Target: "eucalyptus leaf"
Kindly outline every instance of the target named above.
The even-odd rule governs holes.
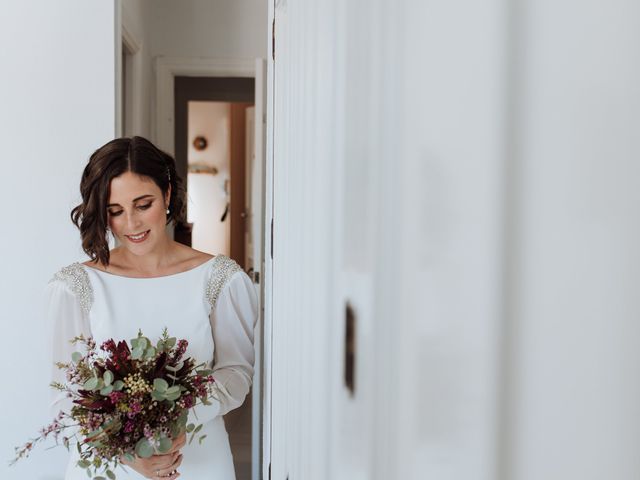
[[[171,449],[172,445],[172,440],[166,437],[164,437],[160,439],[158,448],[158,452],[162,454],[166,453]]]
[[[109,385],[113,382],[114,376],[112,372],[108,370],[106,370],[103,375],[103,378],[105,385]]]
[[[162,393],[166,392],[169,387],[168,383],[164,379],[160,378],[155,378],[153,384],[154,390],[158,391],[158,392]]]
[[[175,337],[170,337],[166,342],[167,346],[170,350],[172,348],[176,345],[176,341],[177,341]]]
[[[131,348],[134,349],[138,347],[139,339],[137,338],[133,338],[135,339],[131,339],[130,344],[131,344]]]
[[[131,357],[134,360],[140,360],[144,352],[143,348],[137,347],[132,350]]]
[[[151,395],[152,395],[152,399],[156,401],[163,401],[165,400],[165,396],[164,393],[159,392],[155,390],[154,390]]]
[[[165,396],[166,400],[173,401],[177,400],[181,395],[181,394],[178,390],[178,392],[169,393],[165,393]]]
[[[206,434],[199,437],[199,444],[202,444],[204,440],[207,436]]]
[[[114,390],[119,391],[124,387],[124,382],[121,380],[116,380],[113,384]]]
[[[105,477],[101,476],[97,476],[92,478],[94,479],[92,480],[108,480]]]
[[[166,389],[166,393],[169,394],[176,393],[180,391],[180,387],[178,386],[172,386]]]
[[[145,349],[149,346],[149,342],[147,338],[143,337],[141,337],[138,342],[138,347],[144,350]]]
[[[111,385],[107,385],[100,390],[100,394],[104,396],[106,396],[113,392],[113,386]]]
[[[116,478],[116,476],[109,468],[106,472],[107,477],[111,480],[115,480]]]
[[[195,428],[194,433],[197,433],[202,429],[203,425],[201,424],[199,425]]]
[[[96,377],[92,377],[85,382],[83,387],[85,390],[89,390],[91,391],[96,389],[98,385],[98,380]]]
[[[78,461],[77,464],[80,468],[86,469],[86,468],[90,467],[91,463],[87,460],[86,459],[82,459]]]
[[[195,425],[192,423],[191,423],[187,425],[186,430],[189,434],[190,433],[195,429]]]
[[[145,354],[144,355],[145,359],[150,359],[155,357],[156,353],[156,349],[154,347],[150,347],[145,350]]]
[[[128,453],[128,452],[124,454],[124,458],[129,462],[133,462],[135,461],[135,457],[130,453]]]
[[[187,410],[183,410],[177,420],[178,425],[182,428],[186,428],[187,423],[188,419],[188,412]]]
[[[142,458],[147,458],[151,457],[154,453],[154,449],[146,438],[141,438],[137,443],[135,449],[137,455]]]
[[[78,363],[83,357],[83,355],[79,352],[73,352],[72,355],[72,360],[74,363]]]

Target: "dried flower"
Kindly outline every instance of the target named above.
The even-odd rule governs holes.
[[[70,411],[61,411],[51,424],[41,429],[38,437],[17,448],[14,461],[27,457],[35,445],[52,436],[58,444],[59,435],[67,428],[78,426],[78,433],[62,437],[62,443],[67,449],[74,445],[81,455],[77,465],[86,469],[89,476],[116,478],[114,471],[123,455],[134,454],[144,457],[157,453],[165,453],[171,444],[166,439],[185,431],[191,432],[191,441],[200,429],[194,425],[187,425],[187,411],[199,402],[206,403],[215,396],[211,385],[214,380],[209,370],[202,370],[204,364],[199,365],[191,358],[182,359],[189,342],[169,337],[166,328],[156,346],[140,333],[130,343],[109,339],[101,343],[99,349],[105,354],[98,354],[95,340],[79,335],[70,342],[84,345],[86,354],[75,353],[71,363],[58,362],[56,366],[64,371],[67,384],[55,382],[50,386],[63,392],[74,402]]]

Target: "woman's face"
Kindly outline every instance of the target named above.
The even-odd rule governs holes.
[[[165,229],[167,216],[166,211],[170,196],[170,189],[164,197],[162,191],[151,178],[142,176],[131,172],[126,172],[111,181],[107,208],[108,212],[108,223],[112,232],[118,239],[124,248],[136,255],[143,255],[154,250],[166,241]]]

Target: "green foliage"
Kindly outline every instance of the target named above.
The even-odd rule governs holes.
[[[139,347],[135,347],[132,351],[131,354],[131,358],[134,360],[140,360],[142,357],[144,353],[144,351],[143,349]]]
[[[114,376],[112,372],[108,370],[106,370],[103,375],[104,384],[107,386],[112,384],[111,383],[113,382],[114,378]]]
[[[160,378],[156,378],[153,385],[154,389],[152,393],[152,398],[157,401],[163,401],[167,400],[172,402],[178,399],[181,395],[181,391],[180,386],[169,386],[165,379]]]
[[[168,365],[167,364],[166,369],[175,373],[176,372],[180,370],[184,367],[184,362],[182,361],[180,362],[174,366]]]
[[[108,396],[113,391],[113,387],[112,385],[108,385],[100,389],[100,394],[104,396]]]
[[[162,437],[159,441],[158,452],[162,454],[166,453],[171,449],[172,445],[172,440],[166,437]]]
[[[166,392],[169,387],[168,383],[164,379],[160,378],[156,378],[153,383],[154,389],[160,393],[162,393]]]
[[[142,458],[147,458],[151,457],[154,453],[154,449],[146,438],[141,438],[137,443],[135,447],[135,451],[138,456]]]
[[[84,389],[87,390],[91,391],[95,390],[98,386],[98,378],[94,377],[93,377],[89,379],[84,383]]]

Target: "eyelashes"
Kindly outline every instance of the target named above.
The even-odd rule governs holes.
[[[152,206],[153,202],[149,202],[149,203],[141,205],[138,205],[136,208],[143,211],[146,210]],[[123,212],[123,210],[116,211],[116,212],[108,210],[108,214],[113,217],[121,215]]]

